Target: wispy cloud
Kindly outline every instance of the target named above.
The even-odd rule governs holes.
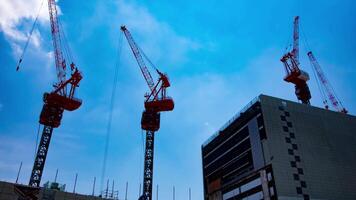
[[[15,51],[16,56],[19,53],[18,48],[19,42],[23,42],[27,40],[29,30],[36,16],[41,4],[42,0],[19,0],[15,1],[9,0],[4,0],[0,2],[0,30],[4,33],[6,37],[10,42]],[[40,13],[38,19],[40,23],[48,23],[48,10],[46,5],[43,5]],[[40,47],[41,36],[39,32],[35,31],[32,37],[32,43],[36,49]],[[21,25],[25,25],[25,28],[19,26]]]

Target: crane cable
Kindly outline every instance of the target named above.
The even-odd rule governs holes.
[[[120,34],[118,44],[119,48],[118,49],[117,56],[117,60],[114,75],[114,79],[111,96],[110,107],[108,121],[106,132],[105,148],[104,152],[104,156],[102,168],[101,181],[100,190],[104,189],[103,188],[104,181],[106,169],[108,153],[109,144],[112,119],[115,102],[116,91],[118,79],[118,71],[120,64],[121,57],[122,41],[123,36],[121,32]]]
[[[152,68],[153,67],[157,72],[158,70],[158,69],[152,62],[140,47],[140,45],[139,47],[136,43],[136,47],[137,46],[139,50],[147,61],[148,61]]]
[[[37,14],[34,22],[30,31],[30,33],[28,37],[22,52],[17,65],[16,67],[16,71],[19,71],[21,63],[22,63],[23,58],[26,51],[31,38],[37,23],[40,12],[41,11],[43,6],[44,0],[42,0],[40,7]]]

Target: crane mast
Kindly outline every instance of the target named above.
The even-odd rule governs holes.
[[[166,95],[166,88],[170,87],[170,83],[167,76],[156,69],[156,71],[159,76],[157,83],[155,84],[149,71],[145,63],[141,54],[145,55],[144,54],[137,45],[132,36],[125,26],[121,26],[121,30],[124,34],[134,55],[142,73],[145,79],[150,90],[150,93],[145,95],[145,100],[144,105],[145,109],[142,114],[141,123],[141,128],[146,131],[146,136],[144,164],[143,187],[143,192],[139,199],[140,200],[152,200],[153,169],[154,157],[154,140],[155,132],[159,130],[160,126],[160,112],[168,111],[172,111],[174,108],[174,104],[173,99]]]
[[[300,65],[299,60],[299,16],[296,16],[294,20],[293,44],[293,49],[291,52],[287,52],[280,60],[284,65],[286,71],[286,75],[283,79],[287,82],[292,83],[295,85],[295,93],[298,99],[299,100],[304,104],[310,105],[311,94],[307,83],[308,79],[309,81],[309,76],[307,72],[304,71],[299,68]]]
[[[339,100],[338,100],[336,95],[333,90],[331,85],[327,79],[320,65],[311,51],[307,53],[308,56],[311,64],[314,69],[321,84],[323,86],[322,89],[324,89],[325,93],[326,93],[327,97],[331,102],[331,103],[335,110],[343,113],[347,113],[348,111],[344,108]],[[325,98],[323,102],[326,109],[329,109],[329,107],[328,103],[326,99]]]

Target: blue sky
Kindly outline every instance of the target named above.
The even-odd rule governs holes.
[[[159,184],[160,199],[170,199],[173,184],[176,188],[176,199],[188,198],[188,188],[192,187],[192,199],[202,199],[202,179],[200,145],[231,117],[256,96],[262,93],[296,101],[293,86],[283,82],[284,70],[279,60],[292,36],[292,22],[295,15],[301,15],[301,28],[307,37],[310,46],[341,100],[352,115],[356,115],[356,60],[355,55],[356,41],[353,37],[356,33],[356,2],[349,0],[311,1],[284,1],[280,0],[264,1],[161,1],[107,0],[67,1],[59,0],[60,17],[77,64],[84,75],[77,96],[83,99],[83,106],[75,112],[66,112],[62,121],[62,126],[54,131],[42,182],[54,179],[56,168],[60,169],[58,182],[66,183],[68,190],[72,192],[75,174],[79,173],[77,192],[90,193],[94,175],[100,180],[110,99],[121,25],[125,23],[141,47],[156,65],[163,71],[168,73],[172,84],[169,93],[176,101],[175,111],[162,114],[161,128],[156,137],[154,185]],[[40,16],[38,25],[24,59],[22,71],[15,73],[15,66],[26,37],[42,0],[1,0],[0,5],[0,92],[0,180],[14,181],[20,162],[24,163],[19,182],[27,184],[32,166],[39,113],[42,107],[42,93],[50,90],[55,79],[54,62],[46,2]],[[148,89],[125,40],[124,42],[114,110],[106,178],[114,179],[122,198],[126,181],[129,181],[129,199],[137,198],[139,184],[142,180],[143,152],[140,119],[143,108],[143,95]],[[313,97],[311,103],[316,106],[321,106],[322,102],[313,76],[309,83]],[[312,74],[304,44],[301,40],[301,67]]]

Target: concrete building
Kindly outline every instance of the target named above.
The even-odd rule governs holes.
[[[40,200],[117,200],[117,194],[107,198],[103,198],[96,196],[90,195],[86,195],[74,193],[64,191],[64,187],[59,185],[56,183],[52,183],[40,188],[40,189],[37,193],[36,197]],[[16,184],[0,181],[0,200],[17,200],[21,199],[21,198],[16,188],[19,187],[27,188],[30,190],[34,190],[29,187],[25,185],[22,185]]]
[[[297,200],[307,199],[324,200],[356,200],[356,117],[351,115],[341,113],[263,95],[261,95],[248,104],[248,105],[202,145],[202,155],[204,186],[204,200],[228,200],[241,199],[258,200],[262,199]]]

